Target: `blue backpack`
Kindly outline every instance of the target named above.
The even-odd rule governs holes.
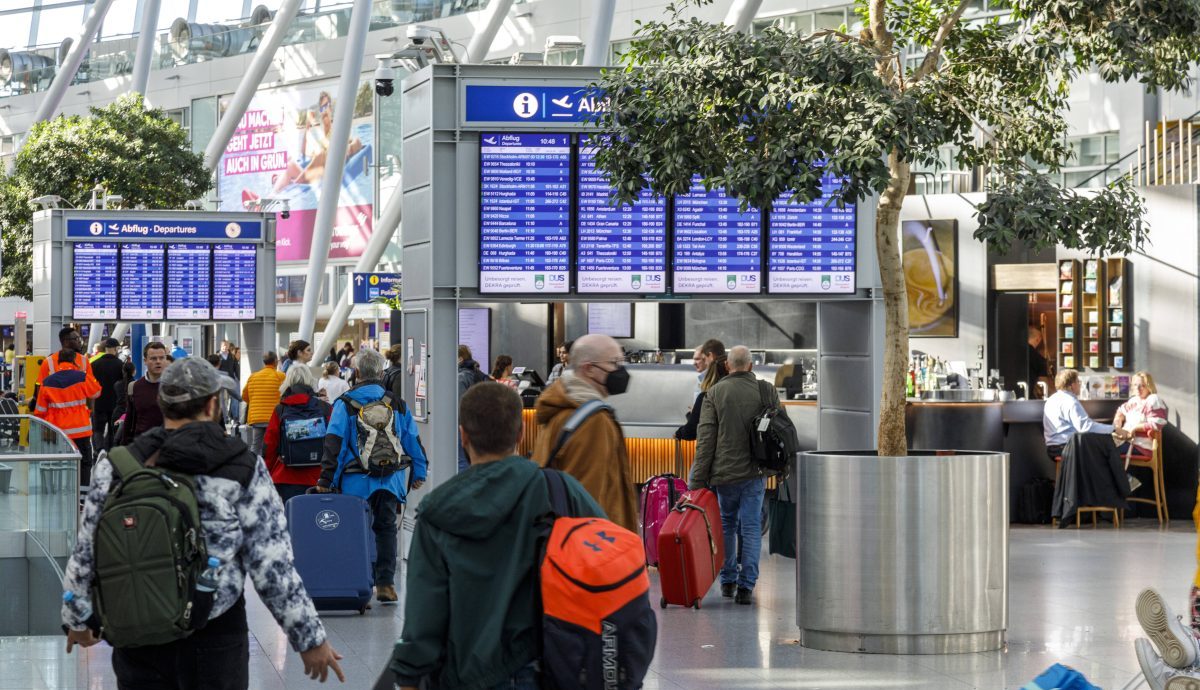
[[[1024,686],[1021,690],[1103,690],[1097,686],[1091,684],[1080,672],[1060,664],[1054,664],[1030,683]]]

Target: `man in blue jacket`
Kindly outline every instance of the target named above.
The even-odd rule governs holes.
[[[316,490],[329,493],[336,486],[344,494],[358,496],[367,500],[373,515],[373,530],[376,537],[377,559],[374,565],[375,595],[380,603],[395,603],[397,599],[394,583],[397,560],[397,517],[400,504],[406,502],[408,472],[402,468],[411,457],[412,488],[421,488],[427,476],[427,461],[414,421],[402,402],[385,395],[382,376],[387,362],[382,355],[373,349],[363,349],[355,358],[359,383],[334,402],[323,447],[322,469]],[[373,426],[389,413],[379,402],[389,403],[391,428]]]

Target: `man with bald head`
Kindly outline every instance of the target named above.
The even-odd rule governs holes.
[[[709,488],[716,493],[720,507],[724,537],[725,559],[720,575],[722,597],[735,597],[738,604],[752,604],[752,593],[757,580],[761,546],[761,515],[765,491],[765,481],[758,464],[752,455],[750,434],[753,420],[763,408],[764,397],[772,404],[779,405],[778,395],[773,386],[753,375],[751,353],[747,347],[739,345],[729,350],[728,359],[729,374],[710,388],[704,397],[697,434],[696,454],[689,483],[690,489]],[[736,541],[741,536],[740,558]]]
[[[635,486],[631,480],[628,457],[621,428],[611,408],[601,403],[610,396],[622,394],[627,390],[630,378],[621,346],[607,335],[589,334],[575,341],[570,351],[569,367],[538,399],[536,407],[537,422],[540,428],[532,459],[539,464],[566,472],[578,480],[604,510],[610,520],[632,531],[638,531],[638,516]],[[578,411],[573,424],[577,429],[568,436],[562,432]]]

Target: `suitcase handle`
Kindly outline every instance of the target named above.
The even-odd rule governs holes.
[[[717,554],[717,549],[714,538],[710,520],[705,509],[693,503],[686,501],[681,501],[675,509],[681,512],[688,508],[696,510],[700,512],[705,522],[708,539],[710,543],[710,548],[713,555]]]

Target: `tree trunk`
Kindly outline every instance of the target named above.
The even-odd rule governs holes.
[[[884,301],[885,327],[879,425],[878,430],[878,454],[897,456],[907,454],[905,410],[905,380],[909,355],[907,300],[906,288],[899,243],[899,216],[911,176],[910,165],[894,151],[888,156],[892,180],[877,204],[876,244]]]

